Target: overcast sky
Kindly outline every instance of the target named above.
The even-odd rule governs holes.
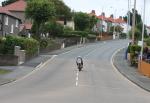
[[[90,10],[96,10],[96,14],[99,15],[100,15],[102,11],[106,13],[105,14],[106,16],[110,16],[110,14],[114,14],[115,16],[116,17],[123,16],[127,13],[128,7],[128,0],[63,0],[67,5],[73,9],[73,10],[78,11],[88,12],[88,13],[92,11]],[[147,25],[150,25],[150,0],[146,0],[146,19],[145,21]],[[137,0],[137,8],[139,13],[143,15],[144,0]],[[133,8],[134,0],[131,0],[131,8]]]
[[[114,14],[115,17],[122,16],[123,16],[127,13],[128,7],[128,0],[63,0],[72,10],[79,11],[87,12],[88,13],[92,11],[90,10],[96,10],[96,14],[99,15],[100,15],[102,11],[105,12],[106,17],[107,16],[110,16],[110,14]],[[150,0],[146,0],[146,21],[145,19],[146,24],[150,26]],[[137,0],[137,8],[139,13],[142,14],[143,14],[143,1],[145,0]],[[131,8],[133,8],[134,0],[131,0]],[[0,0],[0,2],[4,1],[5,0]]]

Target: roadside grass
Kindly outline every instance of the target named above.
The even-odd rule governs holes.
[[[6,74],[12,72],[11,70],[0,69],[0,75]]]

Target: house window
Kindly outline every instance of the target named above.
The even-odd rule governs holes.
[[[8,16],[6,16],[5,19],[5,25],[8,25]]]
[[[17,21],[16,19],[16,27],[18,27],[19,23],[18,19]]]
[[[2,31],[2,21],[0,19],[0,31]]]
[[[11,32],[9,33],[14,33],[14,25],[12,23],[11,28]]]

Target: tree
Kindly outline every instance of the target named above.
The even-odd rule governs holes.
[[[85,13],[80,12],[76,12],[74,15],[75,29],[80,31],[84,31],[88,29],[89,27],[90,22],[89,17],[89,15]]]
[[[120,25],[116,25],[118,26],[115,26],[115,32],[120,33],[124,32],[123,31],[123,29]],[[114,27],[113,25],[110,29],[111,32],[114,32]]]
[[[19,0],[6,0],[2,2],[2,6],[5,6],[15,2]]]
[[[136,11],[136,16],[135,16],[136,18],[135,18],[135,29],[137,29],[135,30],[135,36],[137,36],[137,37],[134,37],[137,38],[136,40],[141,40],[139,38],[141,38],[141,35],[142,35],[142,27],[143,27],[143,21],[142,21],[141,15],[138,12],[137,10],[135,10]],[[125,21],[127,22],[127,18],[130,15],[130,20],[129,21],[131,21],[129,22],[130,26],[132,26],[132,18],[133,18],[134,9],[132,9],[132,12],[129,11],[127,14],[124,18]],[[147,31],[145,26],[144,35],[145,37],[147,37]],[[138,36],[139,35],[139,36]]]
[[[92,29],[97,22],[99,20],[95,17],[97,16],[91,16],[89,19],[89,29]]]
[[[63,25],[60,24],[54,21],[48,21],[50,22],[46,22],[45,24],[42,28],[43,32],[45,33],[49,33],[49,35],[54,37],[57,36],[62,35],[64,33],[63,29],[64,29]]]
[[[54,3],[56,11],[56,17],[59,19],[63,19],[70,20],[72,17],[71,9],[61,0],[49,0],[49,1]]]
[[[27,2],[27,7],[25,11],[26,17],[33,20],[36,30],[36,35],[39,40],[40,36],[40,31],[39,33],[40,29],[40,26],[50,19],[54,18],[52,17],[55,16],[55,7],[53,3],[48,1],[49,0],[31,0]]]

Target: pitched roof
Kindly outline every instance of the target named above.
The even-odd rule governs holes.
[[[119,18],[117,20],[116,18],[114,22],[117,23],[126,23],[123,19]]]
[[[27,6],[27,4],[25,0],[19,0],[15,2],[8,5],[4,6],[4,8],[10,11],[25,11],[25,9]]]
[[[20,18],[19,18],[15,15],[10,12],[3,7],[0,7],[0,12],[1,14],[5,14],[11,16],[20,20]]]
[[[32,24],[30,23],[23,23],[25,24],[21,24],[20,27],[21,31],[24,27],[26,30],[31,30],[32,26]]]
[[[102,20],[106,20],[108,19],[104,16],[100,15],[101,16],[97,16],[97,18]]]

